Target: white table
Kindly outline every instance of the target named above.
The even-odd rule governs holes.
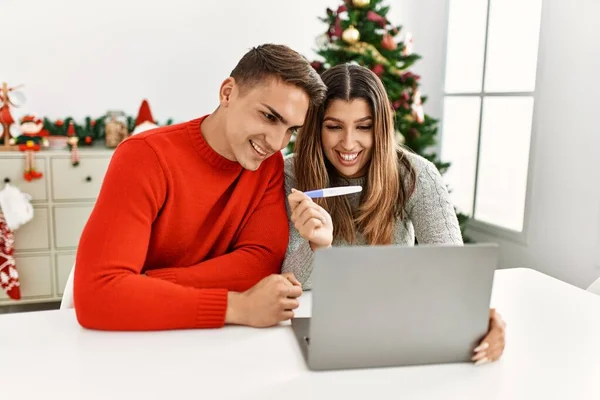
[[[289,324],[267,329],[228,327],[218,330],[198,330],[136,333],[86,331],[78,325],[73,310],[0,315],[0,399],[214,399],[226,398],[249,399],[430,399],[559,399],[563,400],[600,399],[600,297],[528,269],[496,271],[492,303],[507,320],[507,346],[503,358],[499,362],[478,367],[468,364],[455,364],[332,372],[312,372],[307,369]],[[310,315],[310,293],[306,292],[298,316]]]

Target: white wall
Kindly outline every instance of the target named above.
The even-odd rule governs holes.
[[[529,212],[527,216],[529,227],[526,246],[502,241],[506,265],[529,265],[558,278],[582,287],[587,287],[600,273],[600,135],[597,115],[600,108],[600,82],[597,77],[600,70],[600,54],[596,51],[600,37],[595,18],[600,14],[600,3],[590,0],[567,2],[560,0],[545,0],[543,6],[538,67],[537,94],[535,99],[533,153],[530,163],[532,169]],[[490,238],[482,234],[481,239]]]
[[[469,235],[480,241],[495,241],[502,245],[502,267],[527,266],[581,287],[587,287],[600,273],[600,130],[598,126],[598,111],[600,107],[600,81],[597,76],[600,69],[600,55],[596,50],[600,41],[600,31],[596,26],[596,19],[600,12],[600,3],[594,0],[582,0],[567,2],[560,0],[544,0],[541,29],[532,149],[529,207],[526,217],[528,227],[526,243],[516,243],[494,235],[470,231]],[[421,65],[423,81],[424,91],[432,96],[433,113],[441,106],[443,82],[443,58],[446,39],[445,31],[439,28],[446,26],[447,1],[423,0],[418,2],[411,0],[403,0],[406,20],[401,21],[414,30],[417,52],[427,55]],[[510,163],[510,153],[505,157]]]
[[[422,76],[420,89],[423,95],[427,95],[428,99],[424,106],[425,112],[434,118],[441,118],[443,109],[444,66],[445,56],[444,52],[446,32],[446,20],[448,0],[395,0],[387,3],[393,4],[389,16],[394,24],[402,24],[402,30],[398,38],[403,39],[406,32],[411,32],[413,36],[414,51],[422,57],[413,67],[412,71]]]
[[[171,0],[157,3],[140,0],[112,0],[92,1],[70,0],[2,0],[0,6],[4,37],[0,44],[0,82],[6,81],[13,85],[24,83],[23,91],[27,98],[26,106],[14,113],[18,116],[26,112],[58,118],[72,115],[76,118],[101,115],[110,109],[121,109],[134,116],[143,98],[148,98],[155,117],[164,122],[169,117],[185,120],[210,112],[216,107],[219,84],[226,78],[238,59],[252,46],[266,42],[286,44],[307,56],[313,56],[315,38],[328,28],[316,18],[325,15],[326,6],[337,7],[339,0],[311,0],[293,1],[269,0],[235,1],[203,0]]]

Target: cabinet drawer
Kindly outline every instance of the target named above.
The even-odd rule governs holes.
[[[56,270],[57,290],[57,294],[61,296],[64,292],[65,287],[70,273],[75,262],[76,256],[75,254],[56,254]]]
[[[55,200],[95,200],[98,195],[102,182],[110,161],[110,157],[81,157],[80,164],[76,167],[72,165],[70,157],[56,156],[51,159],[52,181],[52,198]]]
[[[19,275],[21,298],[42,297],[52,297],[51,261],[50,256],[31,256],[23,255],[15,257],[16,268]],[[4,291],[0,291],[0,300],[5,300],[9,298]]]
[[[62,249],[77,248],[82,231],[90,215],[94,205],[65,205],[63,206],[54,206],[53,210],[54,214],[54,227],[55,247],[58,249]]]
[[[35,157],[35,166],[37,170],[43,174],[43,178],[34,180],[30,182],[26,181],[23,176],[25,164],[24,157],[9,157],[0,159],[0,187],[3,187],[5,179],[9,179],[11,184],[17,187],[23,192],[30,194],[32,197],[32,201],[46,201],[48,197],[46,187],[46,183],[49,178],[49,174],[47,174],[46,161],[44,157]]]
[[[14,234],[15,243],[14,243],[16,251],[29,250],[47,250],[50,248],[49,229],[49,213],[47,207],[34,207],[34,215],[31,220],[17,229]]]

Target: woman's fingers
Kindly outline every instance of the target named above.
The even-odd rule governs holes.
[[[327,223],[325,217],[322,213],[321,210],[319,210],[317,205],[313,203],[313,204],[307,206],[297,217],[296,221],[299,225],[303,225],[307,223],[311,219],[315,219],[319,220],[323,224]]]
[[[502,355],[505,345],[505,324],[499,315],[492,309],[490,312],[490,318],[489,331],[488,333],[477,347],[473,350],[475,354],[472,358],[476,365],[479,365],[498,360]]]
[[[312,202],[313,201],[309,199],[305,199],[299,202],[298,202],[296,206],[293,210],[290,217],[293,222],[297,221],[299,216],[308,208],[310,208]]]
[[[476,365],[478,365],[487,362],[487,352],[489,348],[489,343],[487,340],[489,335],[484,338],[484,339],[479,346],[477,346],[474,350],[475,355],[473,356],[471,360],[474,361]]]
[[[485,351],[481,351],[477,353],[475,353],[477,354],[470,359],[473,361],[477,361],[482,359],[488,356],[488,355],[487,351],[483,350]]]
[[[318,229],[324,226],[321,220],[316,218],[311,218],[302,224],[298,223],[295,223],[295,227],[303,238],[310,241],[312,238],[312,233],[317,229]]]
[[[302,192],[295,189],[292,189],[292,193],[288,195],[288,202],[290,205],[290,209],[293,213],[296,208],[303,202],[305,201],[312,202],[312,199]]]
[[[502,349],[499,347],[496,347],[481,351],[474,355],[471,360],[475,362],[475,365],[479,365],[487,363],[497,361],[501,357],[502,353]]]

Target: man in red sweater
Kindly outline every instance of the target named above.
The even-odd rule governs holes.
[[[105,330],[155,330],[220,327],[226,324],[240,324],[259,327],[270,326],[293,317],[302,288],[292,275],[279,275],[287,245],[288,229],[283,181],[283,159],[280,150],[286,146],[294,132],[303,125],[308,108],[319,104],[324,97],[326,89],[318,74],[302,56],[285,46],[268,44],[253,48],[245,55],[220,87],[218,108],[211,114],[185,123],[151,130],[131,137],[121,143],[114,153],[93,211],[83,231],[77,253],[74,281],[74,302],[78,321],[85,328]]]

